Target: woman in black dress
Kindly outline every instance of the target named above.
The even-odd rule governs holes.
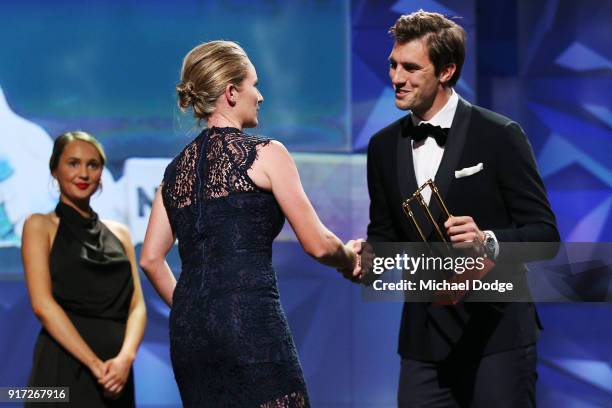
[[[69,132],[58,137],[55,141],[49,168],[59,187],[60,200],[54,212],[47,214],[33,214],[25,221],[22,239],[22,253],[26,280],[33,311],[43,326],[36,343],[29,386],[69,386],[70,407],[131,407],[135,405],[132,363],[143,335],[146,322],[146,311],[135,261],[134,250],[127,227],[115,222],[99,220],[97,214],[89,206],[90,198],[99,188],[105,157],[102,147],[93,137],[83,132]]]
[[[170,344],[173,369],[185,407],[309,407],[308,395],[297,353],[280,301],[271,260],[273,239],[279,234],[286,216],[306,252],[320,262],[339,269],[346,274],[359,274],[355,249],[358,244],[352,241],[345,245],[321,223],[302,188],[295,164],[285,147],[280,142],[245,134],[242,129],[257,126],[258,106],[264,100],[257,88],[257,73],[243,50],[235,42],[213,41],[194,48],[185,58],[177,91],[180,107],[192,109],[197,119],[206,121],[208,126],[167,166],[162,185],[155,197],[141,256],[141,266],[161,296],[172,309],[170,317]],[[183,266],[178,284],[164,259],[176,237]]]

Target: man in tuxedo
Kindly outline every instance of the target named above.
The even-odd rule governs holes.
[[[437,205],[430,205],[433,216],[443,225],[452,243],[482,243],[490,258],[501,257],[499,242],[559,242],[559,234],[529,142],[520,126],[508,118],[469,103],[460,97],[452,87],[458,82],[465,56],[465,31],[453,21],[439,14],[420,11],[399,18],[390,30],[395,42],[389,58],[389,73],[395,92],[395,105],[410,113],[376,133],[369,142],[367,168],[369,193],[371,202],[368,242],[420,242],[421,238],[402,210],[401,203],[430,178],[434,179],[451,213],[458,215],[444,221]],[[398,401],[400,407],[535,407],[536,343],[541,329],[534,303],[477,303],[461,302],[451,307],[430,303],[404,303],[399,339],[401,362]],[[430,226],[423,231],[429,241],[437,239]],[[523,265],[515,264],[517,274],[524,273]],[[426,202],[430,203],[431,193],[428,189],[424,192]],[[421,214],[420,225],[429,225]],[[455,174],[460,168],[469,170]]]

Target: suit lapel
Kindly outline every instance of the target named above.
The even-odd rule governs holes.
[[[454,172],[459,162],[467,136],[467,132],[472,112],[472,107],[470,103],[459,97],[457,108],[453,120],[441,162],[435,177],[435,182],[442,198],[445,202],[451,182],[454,178]],[[439,222],[446,221],[441,219],[441,211],[439,205],[435,204],[433,194],[430,203],[430,208],[434,219]],[[432,231],[431,227],[426,234],[428,237]],[[449,207],[449,212],[453,215],[453,209]]]
[[[401,198],[400,205],[416,191],[418,187],[415,174],[412,150],[412,139],[408,136],[413,128],[411,113],[404,118],[398,138],[397,155],[397,176]],[[417,201],[411,203],[411,207],[416,220],[418,224],[423,230],[424,235],[428,236],[430,228],[429,224]],[[407,232],[408,236],[412,236],[416,240],[421,240],[410,220],[407,220],[410,228]]]
[[[411,124],[410,115],[407,115],[402,123],[398,137],[397,156],[397,165],[399,189],[402,201],[411,196],[416,189],[417,185],[412,155],[412,147],[411,140],[407,133]]]

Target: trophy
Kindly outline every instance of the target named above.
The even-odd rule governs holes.
[[[451,216],[442,198],[436,185],[432,179],[428,179],[422,186],[418,188],[414,194],[403,202],[402,205],[403,210],[414,226],[423,242],[428,242],[423,232],[414,215],[411,205],[412,201],[417,201],[428,220],[434,228],[442,242],[447,242],[446,238],[432,214],[422,194],[423,190],[428,187],[431,189],[432,195],[431,197],[436,201],[446,219],[450,218]]]
[[[451,217],[450,213],[440,194],[436,185],[432,179],[428,179],[423,185],[418,188],[412,196],[403,201],[402,206],[405,213],[415,228],[423,242],[429,247],[429,244],[414,214],[411,204],[416,200],[426,217],[427,221],[433,226],[442,243],[444,243],[442,252],[447,256],[456,256],[455,252],[451,251],[451,247],[442,230],[433,216],[424,198],[422,193],[426,188],[430,188],[432,194],[430,198],[435,200],[446,220]],[[488,258],[484,258],[484,268],[480,269],[468,269],[461,274],[443,277],[450,282],[457,283],[461,283],[470,280],[483,279],[494,265],[494,262]],[[433,303],[440,305],[452,305],[456,304],[466,295],[467,291],[458,291],[438,290],[433,295]]]

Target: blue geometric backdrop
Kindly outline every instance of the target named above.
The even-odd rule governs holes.
[[[609,1],[586,1],[578,3],[548,0],[540,2],[510,2],[480,3],[478,57],[479,103],[516,119],[525,129],[535,150],[540,171],[545,182],[563,240],[577,242],[612,242],[612,118],[610,90],[612,86],[612,50],[610,46],[612,5]],[[612,342],[611,319],[612,307],[608,304],[561,305],[541,304],[538,308],[545,328],[539,346],[539,365],[538,400],[545,406],[583,407],[612,406],[612,357],[609,346]],[[501,33],[500,27],[509,27],[514,27],[510,33]],[[501,42],[496,39],[501,35],[507,39]]]
[[[111,159],[107,171],[119,192],[127,158],[173,157],[193,134],[191,120],[177,111],[173,93],[182,56],[198,42],[219,38],[239,40],[256,65],[265,99],[259,133],[280,139],[296,155],[306,189],[321,217],[344,240],[363,233],[367,198],[362,193],[365,184],[362,154],[372,133],[404,114],[394,108],[387,72],[387,59],[392,43],[387,31],[399,15],[421,8],[456,16],[468,32],[468,54],[458,93],[469,100],[518,120],[530,137],[564,241],[612,242],[612,116],[610,91],[612,87],[612,3],[604,0],[566,1],[470,0],[448,1],[364,0],[319,2],[309,1],[165,1],[90,2],[29,0],[3,3],[0,21],[0,243],[0,346],[0,386],[24,385],[29,372],[33,345],[40,326],[30,311],[17,244],[20,234],[11,205],[17,202],[34,211],[47,211],[48,175],[45,168],[51,137],[63,131],[80,127],[100,137]],[[335,272],[310,260],[291,236],[284,233],[273,249],[282,299],[299,352],[314,407],[394,407],[399,362],[396,352],[401,303],[362,303],[359,289],[340,278]],[[539,346],[538,402],[541,407],[612,407],[611,307],[607,304],[541,304],[538,308],[545,327]],[[167,310],[144,277],[143,282],[148,310],[148,328],[135,365],[138,406],[178,406],[179,400],[168,357]],[[18,117],[22,132],[10,133],[3,126]],[[177,252],[171,252],[169,262],[175,272],[181,271]],[[33,172],[22,184],[15,184],[25,165]],[[339,163],[337,173],[318,163]],[[300,152],[316,153],[315,158],[300,159]]]

